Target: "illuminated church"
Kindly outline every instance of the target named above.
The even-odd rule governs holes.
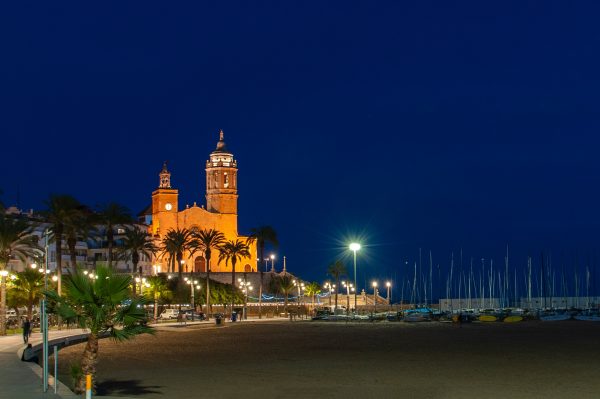
[[[171,187],[171,175],[165,162],[159,176],[159,186],[152,194],[152,203],[144,213],[146,222],[149,226],[149,231],[157,240],[161,240],[170,229],[214,229],[223,233],[228,241],[237,239],[245,241],[248,237],[239,235],[237,222],[238,216],[237,208],[238,194],[238,173],[237,162],[232,153],[228,151],[222,130],[215,150],[210,154],[206,164],[206,206],[195,203],[180,211],[178,201],[178,189]],[[197,252],[192,256],[188,253],[184,254],[183,263],[175,266],[174,273],[181,267],[183,272],[205,272],[207,267],[204,254]],[[251,243],[250,248],[251,258],[245,258],[236,264],[236,272],[256,272],[257,262],[256,243]],[[218,251],[213,251],[210,268],[210,272],[231,272],[231,264],[218,263]],[[167,272],[169,268],[167,256],[155,260],[155,272]]]

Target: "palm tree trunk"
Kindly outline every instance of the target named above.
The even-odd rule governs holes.
[[[265,245],[264,240],[260,240],[259,245],[259,259],[257,260],[258,264],[257,266],[259,271],[260,271],[260,277],[259,298],[259,319],[263,318],[262,317],[262,297],[263,281],[264,275],[263,277],[263,272],[261,267],[260,262],[264,260],[264,249]]]
[[[76,270],[77,266],[77,262],[75,249],[76,245],[76,239],[70,239],[70,237],[67,241],[67,245],[69,250],[71,266],[73,272]]]
[[[335,295],[335,308],[337,311],[338,303],[338,296],[339,280],[339,276],[340,275],[336,276],[336,280]]]
[[[158,297],[155,291],[154,298],[154,322],[157,322],[158,316]]]
[[[235,265],[236,263],[235,258],[232,258],[232,278],[231,297],[231,315],[233,314],[233,310],[235,299],[234,300],[235,294]]]
[[[31,293],[28,298],[27,311],[27,316],[30,321],[32,321],[32,314],[34,298],[33,297]]]
[[[132,279],[133,291],[133,295],[136,295],[137,293],[137,286],[135,278],[135,276],[137,272],[137,265],[139,261],[139,259],[136,259],[135,253],[133,257],[132,255],[133,273]],[[141,285],[141,275],[140,277],[140,287]]]
[[[108,252],[108,268],[112,270],[113,250],[113,240],[114,236],[111,224],[107,225],[107,238],[108,244],[107,242]]]
[[[206,270],[206,310],[205,317],[206,315],[206,320],[209,320],[210,311],[210,260],[211,256],[207,254],[206,255],[206,266],[205,264]]]
[[[6,335],[6,277],[1,275],[0,280],[1,280],[0,285],[0,335]]]
[[[89,374],[92,376],[92,389],[95,394],[95,381],[98,346],[98,336],[94,333],[90,333],[86,346],[83,353],[81,364],[82,374],[75,388],[75,392],[80,394],[85,392],[86,384],[86,375]]]
[[[177,263],[178,271],[179,283],[181,283],[182,279],[182,265],[181,261],[183,257],[183,254],[181,253],[177,253]]]

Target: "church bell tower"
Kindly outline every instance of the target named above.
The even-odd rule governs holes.
[[[237,190],[237,162],[227,148],[225,143],[223,130],[220,130],[220,137],[215,151],[210,154],[210,158],[206,163],[206,190],[207,210],[212,213],[229,214],[233,214],[237,215],[237,201],[238,197]]]

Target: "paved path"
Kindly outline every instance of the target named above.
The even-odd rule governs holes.
[[[59,381],[56,395],[54,391],[54,380],[52,376],[54,364],[49,364],[49,387],[47,392],[43,393],[42,369],[37,363],[25,362],[21,361],[21,353],[26,346],[23,342],[21,334],[0,337],[0,363],[1,367],[0,378],[0,397],[14,399],[58,398],[71,399],[83,397],[75,394]],[[214,327],[215,319],[208,321],[189,321],[184,325],[177,323],[168,323],[152,325],[158,330],[171,331],[188,326]],[[69,337],[79,336],[87,332],[81,329],[69,329],[58,331],[49,331],[49,341]],[[285,318],[251,318],[237,323],[280,321],[287,321]],[[32,334],[29,341],[34,347],[42,342],[42,334],[37,332]],[[102,396],[103,399],[111,399],[107,396]],[[53,350],[50,344],[50,355]],[[227,320],[224,325],[231,324]]]
[[[0,377],[1,396],[9,399],[34,398],[79,398],[79,396],[74,394],[65,386],[59,383],[58,390],[58,394],[54,394],[53,384],[54,380],[50,375],[49,380],[51,385],[46,393],[43,392],[42,373],[42,369],[35,363],[21,361],[20,356],[22,349],[26,347],[21,334],[14,335],[0,337],[0,363],[2,366],[2,371]],[[71,330],[51,331],[49,335],[49,340],[81,334],[85,332],[80,329],[69,329]],[[30,343],[34,346],[42,342],[42,333],[33,333],[30,339]],[[53,366],[49,368],[52,370]]]

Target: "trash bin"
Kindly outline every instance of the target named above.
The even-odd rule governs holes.
[[[231,320],[232,322],[236,322],[237,318],[237,312],[232,312],[231,316]]]
[[[215,315],[215,319],[216,325],[222,325],[222,318],[220,314],[216,314],[218,315]]]

